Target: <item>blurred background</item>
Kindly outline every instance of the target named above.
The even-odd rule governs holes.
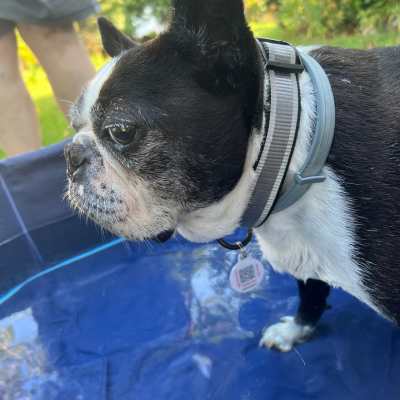
[[[275,38],[289,41],[295,44],[327,44],[344,47],[365,48],[380,46],[400,45],[400,0],[245,0],[247,16],[254,33],[258,36]],[[39,117],[43,145],[47,145],[60,141],[72,133],[67,121],[59,109],[43,69],[18,34],[18,47],[23,78],[33,100]],[[101,14],[111,19],[117,26],[136,39],[143,40],[154,36],[164,28],[168,20],[170,0],[100,0]],[[92,16],[76,25],[78,30],[89,51],[91,60],[97,69],[107,58],[101,48],[96,25],[96,17]],[[5,152],[0,149],[0,158],[6,157]]]

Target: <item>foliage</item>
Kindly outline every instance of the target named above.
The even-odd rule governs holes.
[[[325,44],[333,46],[349,48],[362,48],[366,49],[376,47],[393,46],[399,44],[399,34],[395,32],[361,33],[348,35],[349,34],[338,34],[328,38],[325,36],[316,36],[308,37],[284,30],[282,27],[277,24],[265,23],[252,23],[251,26],[255,35],[258,37],[268,37],[273,39],[284,40],[294,44],[295,45],[312,45]]]
[[[393,30],[400,32],[400,0],[244,0],[248,18],[252,21],[264,20],[267,15],[273,16],[279,23],[281,28],[292,34],[300,34],[306,37],[323,36],[331,37],[336,34],[341,33],[350,34],[356,32],[375,32]],[[171,0],[103,0],[102,5],[104,13],[120,20],[122,28],[129,34],[134,34],[135,20],[143,15],[146,9],[150,8],[160,21],[164,21],[168,16]]]
[[[169,15],[172,0],[102,0],[101,3],[103,13],[115,19],[119,19],[122,29],[129,34],[134,35],[135,20],[139,18],[144,14],[146,9],[150,8],[155,16],[162,22],[165,22]],[[266,14],[268,2],[265,0],[244,0],[247,14],[250,19],[257,19]]]
[[[264,0],[246,0],[245,3],[247,16],[250,20],[254,20],[262,18],[267,12],[267,2]]]
[[[369,32],[378,30],[383,31],[394,31],[400,33],[400,0],[370,0],[369,3],[371,3],[368,7],[364,7],[360,13],[360,24],[364,32]],[[363,1],[367,3],[367,0]]]
[[[269,8],[275,10],[275,15],[282,28],[293,34],[301,34],[307,37],[320,36],[331,36],[341,33],[365,32],[394,31],[400,32],[400,2],[396,0],[284,0],[275,1],[266,1]]]
[[[167,18],[170,8],[171,0],[103,0],[101,3],[102,9],[104,14],[114,17],[116,17],[122,21],[122,27],[125,32],[134,36],[135,19],[141,17],[147,8],[151,9],[152,13],[162,21]]]

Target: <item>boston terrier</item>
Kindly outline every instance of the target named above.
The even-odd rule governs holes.
[[[137,44],[104,19],[98,19],[104,50],[112,57],[87,86],[71,111],[72,126],[78,132],[65,150],[69,182],[67,195],[72,206],[114,234],[133,240],[145,240],[176,231],[192,242],[207,242],[222,238],[236,230],[247,207],[254,178],[254,165],[263,137],[252,129],[260,92],[261,73],[259,48],[246,22],[242,0],[173,0],[170,26],[166,32],[143,44]],[[320,47],[309,50],[309,55],[319,62],[329,78],[336,105],[336,125],[334,139],[324,171],[325,181],[315,184],[296,202],[288,208],[272,214],[263,225],[254,231],[262,251],[275,270],[293,275],[298,281],[300,300],[297,315],[284,317],[281,321],[265,329],[260,344],[286,351],[309,338],[325,309],[330,287],[340,287],[394,323],[400,322],[400,47],[365,50]],[[286,176],[294,175],[306,158],[315,120],[315,95],[309,74],[305,70],[299,77],[301,113],[297,138]]]

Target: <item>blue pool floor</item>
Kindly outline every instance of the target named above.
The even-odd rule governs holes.
[[[297,305],[296,285],[293,279],[273,273],[265,263],[267,274],[259,291],[243,296],[232,291],[227,282],[230,267],[235,260],[237,254],[225,251],[215,245],[193,246],[178,240],[165,245],[141,245],[121,243],[77,261],[29,284],[1,306],[0,339],[0,370],[13,372],[0,372],[0,399],[115,399],[222,400],[333,399],[400,399],[400,336],[398,330],[346,294],[335,290],[330,299],[333,308],[325,313],[315,339],[286,354],[258,348],[257,344],[263,326],[277,321],[281,316],[294,313]],[[259,257],[258,249],[253,243],[251,252]]]

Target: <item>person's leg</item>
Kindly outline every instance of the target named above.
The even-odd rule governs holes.
[[[85,48],[78,36],[71,21],[60,24],[42,25],[19,24],[18,29],[23,39],[35,54],[46,72],[60,107],[66,116],[67,115],[71,104],[79,95],[83,87],[93,76],[95,72]]]
[[[39,124],[37,118],[34,106],[25,86],[23,82],[19,68],[18,60],[16,39],[14,30],[10,30],[0,35],[0,148],[5,151],[8,156],[15,155],[19,153],[36,149],[40,146]]]

